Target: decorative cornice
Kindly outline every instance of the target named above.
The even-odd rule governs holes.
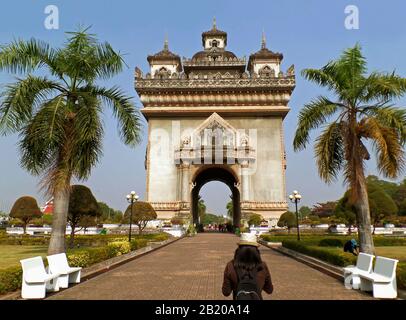
[[[288,207],[288,203],[284,201],[274,202],[268,202],[248,201],[245,201],[241,202],[241,209],[246,210],[276,210],[287,209]]]
[[[186,104],[181,106],[171,106],[165,105],[148,107],[141,109],[142,114],[148,119],[150,117],[164,117],[185,116],[208,117],[214,112],[216,112],[222,116],[242,116],[246,117],[271,116],[275,116],[284,118],[290,110],[290,108],[286,106],[278,104],[272,106],[269,104],[262,106],[255,106],[238,104],[234,105],[220,106],[210,106],[202,107],[191,104]]]
[[[154,210],[165,211],[177,211],[183,208],[182,204],[183,203],[179,201],[176,201],[172,202],[149,202],[154,209]]]
[[[157,91],[158,92],[166,92],[174,90],[183,91],[197,91],[201,90],[208,91],[214,91],[217,89],[224,90],[228,89],[241,90],[246,90],[246,89],[262,91],[271,91],[284,90],[290,92],[292,92],[295,86],[295,76],[286,76],[282,77],[264,77],[250,78],[212,79],[152,79],[136,78],[135,87],[139,95],[146,93]]]

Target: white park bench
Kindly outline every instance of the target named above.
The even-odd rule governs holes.
[[[48,264],[49,271],[53,274],[59,274],[58,283],[59,288],[68,288],[69,283],[80,283],[81,271],[82,267],[70,267],[68,263],[67,258],[65,253],[58,254],[47,256]]]
[[[344,273],[344,283],[346,288],[349,289],[353,288],[354,289],[359,289],[361,280],[360,279],[360,274],[368,274],[372,272],[373,263],[374,255],[363,253],[359,253],[357,260],[356,266],[351,265],[346,267],[343,269]]]
[[[398,260],[377,256],[375,266],[373,272],[369,274],[360,274],[361,282],[361,290],[366,291],[373,291],[373,296],[376,298],[396,298],[397,296],[396,269]]]
[[[59,289],[57,281],[59,274],[58,273],[52,274],[47,273],[41,256],[37,257],[20,260],[22,267],[23,272],[22,279],[22,289],[21,294],[22,298],[27,299],[40,299],[45,298],[47,291],[58,291]]]

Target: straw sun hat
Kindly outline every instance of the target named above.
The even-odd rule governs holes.
[[[238,243],[238,245],[246,245],[259,247],[259,243],[257,241],[256,235],[253,233],[241,233],[240,239]]]

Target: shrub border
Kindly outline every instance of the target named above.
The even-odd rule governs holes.
[[[97,276],[110,270],[112,270],[128,262],[130,262],[138,258],[167,246],[185,237],[186,236],[182,236],[177,238],[170,238],[164,241],[158,242],[149,242],[146,247],[131,251],[131,252],[102,261],[83,269],[82,270],[81,283]],[[21,297],[21,289],[18,289],[17,291],[5,294],[0,296],[0,300],[23,300]],[[63,289],[59,291],[54,293],[50,292],[47,293],[47,297],[50,297],[66,290],[80,284],[73,284],[67,289]]]
[[[344,280],[343,272],[342,267],[333,265],[327,262],[294,250],[289,248],[286,248],[280,245],[279,246],[271,245],[266,241],[259,239],[258,242],[264,246],[268,248],[290,257],[319,271],[325,274],[335,278],[341,282]],[[403,289],[401,285],[399,288],[399,282],[397,287],[398,295],[398,299],[406,300],[406,290]],[[406,262],[404,265],[403,262],[401,268],[406,270]],[[404,275],[397,274],[398,281],[400,276]]]

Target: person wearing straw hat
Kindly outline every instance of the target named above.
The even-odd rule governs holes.
[[[234,255],[234,259],[228,262],[225,269],[222,290],[223,296],[228,296],[233,292],[233,300],[262,300],[262,290],[269,294],[273,293],[273,286],[270,273],[268,267],[265,262],[262,261],[258,247],[259,247],[255,234],[249,233],[242,233],[239,240],[237,248]]]

